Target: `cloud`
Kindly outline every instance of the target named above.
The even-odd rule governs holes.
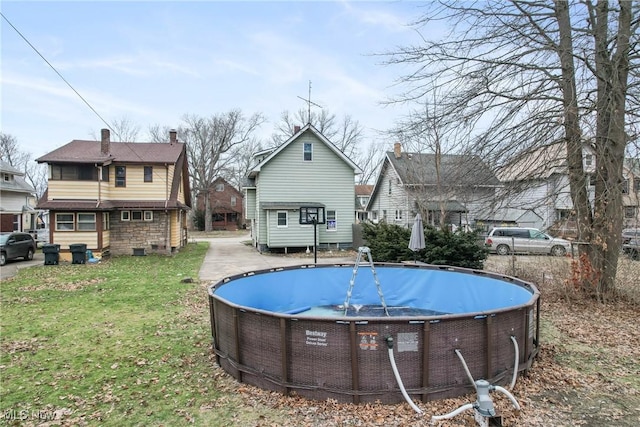
[[[197,78],[201,76],[193,68],[187,67],[175,60],[167,60],[153,52],[148,52],[135,55],[118,55],[107,57],[86,59],[75,61],[58,62],[54,66],[60,70],[84,69],[97,70],[109,70],[132,76],[143,77],[171,71],[179,74]]]

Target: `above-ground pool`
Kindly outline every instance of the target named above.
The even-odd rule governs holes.
[[[308,265],[251,272],[227,278],[211,286],[209,292],[212,337],[217,363],[238,380],[265,389],[322,400],[329,398],[342,402],[369,402],[396,403],[404,400],[390,362],[387,339],[392,337],[395,363],[407,393],[413,398],[424,401],[452,397],[474,391],[460,355],[464,360],[472,377],[503,386],[515,377],[514,369],[519,372],[530,368],[539,346],[539,293],[535,286],[517,279],[481,271],[415,264],[375,264],[375,270],[368,265],[359,267],[354,276],[354,265]],[[353,278],[352,294],[347,295]]]

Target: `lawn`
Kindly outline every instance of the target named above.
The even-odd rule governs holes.
[[[20,270],[18,277],[0,282],[0,425],[35,425],[52,422],[57,425],[144,426],[282,426],[384,426],[430,426],[430,415],[447,413],[475,396],[418,404],[428,416],[419,417],[408,405],[354,405],[312,401],[271,393],[236,382],[214,364],[211,352],[206,285],[195,280],[207,247],[205,243],[191,243],[176,256],[115,257],[95,265],[42,266]],[[491,270],[510,269],[538,284],[542,292],[542,353],[527,376],[519,379],[513,392],[523,409],[517,414],[502,397],[494,396],[506,426],[640,426],[640,329],[637,325],[638,301],[635,293],[605,305],[575,298],[564,286],[563,275],[567,275],[566,261],[540,257],[538,262],[506,265],[490,263]],[[471,411],[439,425],[446,426],[474,426]],[[637,268],[640,262],[625,264],[631,268],[631,284],[637,286]]]

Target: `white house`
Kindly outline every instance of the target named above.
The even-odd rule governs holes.
[[[38,219],[40,211],[35,209],[36,203],[35,189],[25,181],[23,173],[5,161],[0,161],[0,231],[4,232],[17,231],[25,231],[35,233],[39,226]]]

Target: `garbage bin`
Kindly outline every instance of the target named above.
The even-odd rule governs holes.
[[[55,265],[59,264],[59,257],[60,245],[56,244],[50,244],[46,243],[48,244],[43,244],[42,249],[44,256],[44,265]]]
[[[72,264],[86,264],[86,256],[87,244],[72,244],[69,246],[72,254]]]

